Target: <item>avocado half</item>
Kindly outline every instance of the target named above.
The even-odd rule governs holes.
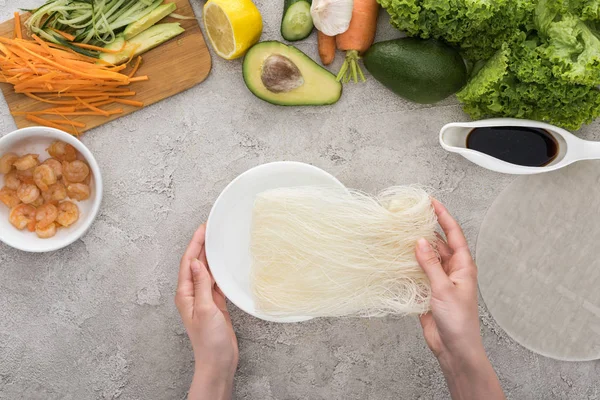
[[[255,96],[272,104],[289,106],[298,105],[326,105],[335,103],[339,100],[342,90],[342,84],[336,81],[336,77],[331,73],[316,63],[305,54],[293,46],[289,46],[277,41],[265,41],[255,45],[246,52],[243,64],[243,76],[247,87]]]

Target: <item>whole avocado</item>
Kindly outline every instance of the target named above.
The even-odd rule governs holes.
[[[364,55],[364,64],[373,77],[400,96],[414,102],[425,104],[435,103],[444,99],[460,90],[467,82],[468,75],[464,61],[458,52],[450,46],[436,40],[424,40],[416,38],[404,38],[375,43]]]

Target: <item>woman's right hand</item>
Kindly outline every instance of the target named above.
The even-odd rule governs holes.
[[[438,360],[446,378],[453,399],[483,399],[496,400],[505,398],[495,373],[486,355],[481,338],[478,312],[477,283],[477,268],[470,253],[467,242],[459,225],[440,202],[434,199],[432,201],[439,223],[447,237],[447,243],[440,236],[436,244],[437,252],[424,238],[418,241],[416,251],[417,260],[429,278],[432,292],[431,311],[421,316],[420,320],[426,342]]]
[[[437,358],[452,358],[483,349],[479,326],[477,296],[477,268],[472,258],[465,238],[460,227],[443,205],[436,200],[432,200],[433,205],[440,225],[446,234],[447,242],[440,237],[436,243],[437,253],[425,239],[421,239],[417,244],[416,256],[419,263],[429,278],[432,288],[431,311],[420,317],[426,342]]]

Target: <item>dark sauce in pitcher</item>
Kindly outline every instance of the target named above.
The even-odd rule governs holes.
[[[522,166],[535,167],[540,167],[548,165],[555,159],[558,154],[558,143],[555,137],[544,129],[523,127],[482,127],[473,129],[467,137],[467,148],[481,152],[506,162]]]

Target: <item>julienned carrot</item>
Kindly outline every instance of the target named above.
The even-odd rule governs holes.
[[[104,48],[96,46],[83,43],[70,43],[74,46],[86,49],[102,52],[104,53],[115,54],[119,53],[125,48],[126,42],[123,42],[123,46],[119,49],[111,50]]]
[[[79,133],[78,131],[69,129],[61,126],[53,122],[51,122],[45,119],[38,117],[34,115],[27,115],[26,118],[28,120],[37,123],[41,125],[50,127],[62,130],[73,135],[78,135]]]
[[[56,107],[52,108],[49,108],[43,111],[16,111],[12,112],[12,115],[17,116],[24,116],[29,114],[36,115],[47,114],[51,113],[54,115],[56,115],[61,112],[74,112],[76,111],[76,107]]]
[[[345,83],[351,80],[358,82],[359,78],[365,82],[364,76],[358,64],[360,58],[360,54],[364,53],[372,44],[375,38],[379,6],[376,0],[354,0],[351,22],[347,31],[337,36],[336,39],[337,48],[347,52],[345,61],[336,79]]]
[[[141,56],[138,56],[135,64],[132,70],[128,75],[130,78],[133,77],[138,70],[141,64],[142,59]]]
[[[133,77],[128,81],[132,82],[147,81],[149,79],[148,76],[139,76],[137,77]]]
[[[102,96],[102,95],[107,92],[66,92],[58,95],[58,97],[93,97]],[[108,95],[112,97],[114,96],[125,97],[129,96],[133,96],[137,93],[135,92],[132,91],[128,92],[117,92],[111,93]]]
[[[67,125],[75,127],[84,128],[86,127],[86,124],[80,122],[68,120],[48,119],[47,121],[51,123],[54,123],[60,125]]]
[[[96,112],[90,111],[59,111],[46,110],[42,111],[17,113],[13,113],[13,115],[23,115],[27,116],[34,115],[32,116],[41,115],[56,115],[63,116],[61,115],[68,116],[96,116],[100,115]],[[106,110],[109,115],[121,114],[125,111],[122,109],[117,109],[113,110]]]
[[[72,42],[73,41],[77,38],[76,37],[66,32],[53,28],[51,28],[51,30],[60,35],[66,39]]]
[[[20,16],[18,12],[14,12],[14,20],[15,28],[14,37],[20,39],[22,39],[22,32]]]
[[[127,105],[131,105],[137,107],[143,107],[143,103],[138,101],[122,99],[114,99],[111,101],[118,103]]]
[[[28,120],[38,124],[58,128],[75,135],[79,133],[77,128],[86,128],[84,123],[70,120],[70,116],[101,116],[108,117],[124,113],[122,108],[106,110],[99,107],[116,103],[140,107],[144,104],[138,101],[121,99],[122,97],[133,96],[137,93],[128,87],[133,82],[148,80],[148,76],[135,76],[142,59],[137,60],[136,65],[129,74],[120,73],[128,64],[117,66],[79,54],[66,47],[45,41],[32,34],[32,40],[22,39],[20,33],[21,25],[16,14],[14,39],[0,37],[0,82],[12,84],[16,93],[21,93],[40,103],[46,103],[55,105],[44,110],[13,112],[15,116],[24,116]],[[41,118],[45,115],[56,116],[55,118]],[[61,35],[69,40],[69,36]]]
[[[328,65],[332,63],[335,57],[336,45],[336,40],[335,36],[328,36],[318,30],[318,47],[320,58],[323,64]]]
[[[87,102],[81,99],[80,97],[76,97],[76,99],[80,101],[81,104],[93,111],[99,113],[97,114],[103,115],[107,117],[110,115],[107,111],[103,110],[91,105]]]

